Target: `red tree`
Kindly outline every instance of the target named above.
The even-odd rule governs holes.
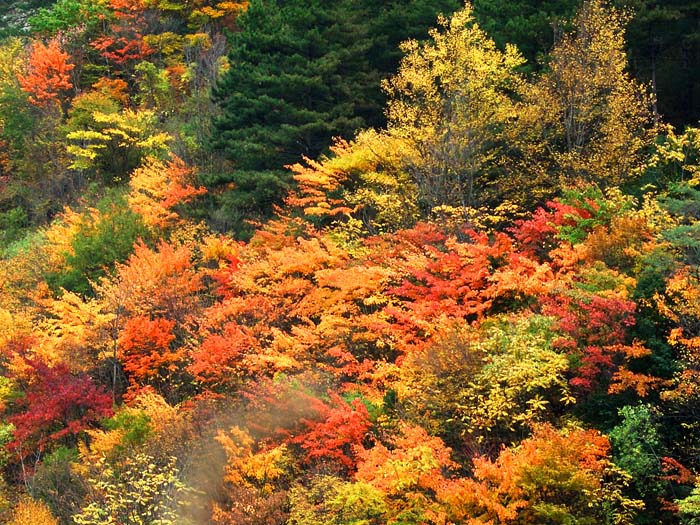
[[[16,401],[14,405],[15,414],[11,415],[7,420],[14,425],[14,440],[9,443],[9,448],[14,451],[22,458],[36,451],[41,452],[52,443],[74,440],[84,430],[91,427],[100,420],[112,415],[112,397],[86,375],[74,376],[66,365],[61,364],[51,367],[38,361],[26,359],[26,363],[32,370],[33,374],[24,396]]]
[[[41,107],[46,106],[52,102],[59,101],[61,92],[69,90],[73,87],[70,77],[70,72],[75,66],[69,62],[70,56],[61,50],[57,40],[53,38],[46,47],[42,42],[36,41],[32,44],[28,61],[27,75],[17,75],[22,89],[29,94],[29,101],[33,104]]]

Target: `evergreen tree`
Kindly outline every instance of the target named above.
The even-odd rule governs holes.
[[[533,69],[544,63],[544,57],[553,47],[557,34],[561,32],[567,24],[566,21],[572,18],[581,0],[473,0],[474,16],[486,32],[502,50],[507,43],[514,44],[518,48],[526,59],[528,68]]]
[[[302,155],[314,158],[321,153],[333,136],[350,134],[365,123],[355,109],[363,105],[357,86],[367,86],[369,69],[362,59],[368,48],[367,28],[357,24],[357,13],[348,12],[346,4],[322,0],[285,2],[277,0],[266,2],[260,0],[251,2],[246,13],[239,18],[240,31],[231,36],[230,68],[215,90],[214,97],[224,113],[216,122],[212,146],[233,162],[234,172],[209,182],[225,183],[234,182],[236,194],[225,196],[222,204],[231,213],[257,215],[266,213],[287,187],[290,177],[284,170],[284,166],[298,161]]]
[[[628,46],[631,66],[635,74],[639,79],[650,83],[658,101],[656,112],[664,120],[679,126],[686,124],[695,124],[700,118],[700,24],[700,3],[696,0],[667,0],[660,2],[649,0],[618,0],[618,4],[631,11],[634,15],[628,27]]]
[[[51,6],[55,0],[9,0],[0,2],[0,38],[4,38],[8,36],[26,34],[28,25],[27,20],[38,8]]]
[[[384,98],[379,81],[390,74],[399,63],[398,41],[417,33],[427,34],[427,28],[434,25],[438,11],[456,6],[455,0],[414,0],[389,3],[317,0],[270,1],[254,0],[238,21],[240,31],[232,35],[229,70],[215,90],[214,98],[223,113],[214,123],[214,137],[210,145],[230,161],[233,169],[228,173],[211,176],[207,182],[209,186],[222,186],[233,182],[233,189],[218,197],[219,217],[225,227],[234,226],[242,218],[265,216],[284,193],[291,179],[284,166],[297,162],[304,156],[315,158],[325,151],[334,136],[351,137],[356,130],[369,126],[381,126],[386,122],[383,113]]]
[[[373,67],[379,72],[379,76],[384,79],[395,73],[399,66],[403,53],[400,47],[401,43],[410,40],[424,41],[428,39],[428,30],[436,26],[437,16],[441,14],[448,17],[463,6],[464,2],[460,0],[396,0],[384,2],[378,7],[376,0],[364,0],[363,12],[372,13],[369,21],[372,40],[369,58]],[[386,122],[383,112],[377,112],[374,116],[376,120],[371,120],[367,123],[375,127],[383,127]],[[379,92],[378,86],[373,86],[374,91]],[[384,106],[385,102],[383,98],[380,105]]]
[[[224,115],[216,123],[217,133],[213,145],[224,152],[239,170],[263,170],[278,169],[299,159],[300,154],[316,157],[326,146],[328,138],[334,135],[348,135],[363,122],[354,112],[355,84],[363,84],[368,69],[360,60],[367,50],[368,37],[351,17],[345,16],[343,5],[321,0],[310,2],[298,1],[251,2],[248,10],[239,20],[241,31],[233,35],[230,69],[215,91],[215,99],[224,110]]]

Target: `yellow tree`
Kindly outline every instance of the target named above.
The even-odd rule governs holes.
[[[448,508],[454,523],[465,523],[469,525],[511,525],[568,523],[575,524],[600,523],[632,524],[637,511],[641,509],[642,502],[625,497],[623,491],[628,481],[628,475],[616,467],[610,460],[610,445],[607,437],[594,430],[584,430],[574,426],[559,431],[547,424],[534,426],[532,436],[522,441],[517,447],[502,449],[495,461],[478,456],[473,459],[474,466],[473,479],[466,478],[449,480],[438,488],[436,496]]]
[[[25,498],[20,500],[14,508],[12,520],[8,523],[10,525],[57,525],[58,521],[43,502],[29,498]]]
[[[194,170],[190,168],[177,156],[172,155],[170,160],[166,163],[152,157],[147,158],[143,164],[132,173],[129,183],[131,190],[128,197],[129,207],[143,217],[145,223],[153,229],[163,229],[183,221],[174,209],[179,205],[187,202],[206,191],[203,187],[195,187],[190,183],[194,177]]]
[[[99,96],[89,93],[78,99],[71,111],[66,128],[67,150],[72,159],[71,168],[79,170],[96,169],[104,175],[108,175],[117,180],[136,167],[143,157],[163,155],[167,150],[171,137],[166,133],[158,130],[157,116],[154,111],[145,110],[119,109],[118,104],[105,95]]]
[[[449,19],[439,18],[439,28],[430,32],[432,41],[424,44],[409,40],[402,47],[406,54],[396,75],[383,84],[390,98],[387,109],[389,134],[401,138],[404,145],[403,162],[419,188],[421,198],[429,209],[442,205],[466,208],[476,205],[487,181],[487,175],[497,160],[502,129],[514,115],[514,105],[508,93],[519,88],[521,80],[514,70],[525,62],[515,48],[509,45],[504,52],[500,51],[474,21],[471,8],[468,4]]]
[[[626,70],[627,65],[624,34],[627,16],[607,5],[605,0],[588,0],[581,7],[574,21],[574,30],[562,36],[550,54],[549,69],[526,93],[518,131],[526,136],[528,152],[524,155],[529,168],[524,171],[539,179],[543,165],[549,173],[551,185],[557,175],[567,183],[580,179],[605,186],[622,184],[644,164],[644,149],[650,146],[653,135],[652,99],[645,88],[633,80]]]

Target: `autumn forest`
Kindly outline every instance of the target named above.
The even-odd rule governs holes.
[[[12,525],[700,525],[700,126],[700,3],[695,0],[332,0],[15,0],[0,4],[0,522]]]

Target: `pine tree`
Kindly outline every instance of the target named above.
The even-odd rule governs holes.
[[[382,126],[385,122],[383,111],[384,97],[380,88],[380,80],[388,76],[398,64],[398,41],[413,34],[427,34],[427,28],[434,24],[438,12],[457,3],[453,0],[416,0],[387,3],[319,0],[307,1],[253,0],[237,21],[240,31],[231,36],[230,69],[214,91],[214,98],[223,113],[214,123],[215,132],[210,145],[232,163],[232,172],[209,177],[208,186],[223,186],[232,182],[235,190],[224,193],[217,204],[232,223],[244,218],[265,216],[288,188],[292,177],[283,167],[298,162],[303,156],[314,158],[325,152],[335,136],[351,138],[355,131],[366,126]]]
[[[628,27],[628,45],[631,69],[639,79],[650,83],[654,94],[658,99],[658,107],[655,106],[656,116],[676,125],[697,123],[700,118],[700,103],[698,96],[700,85],[700,27],[697,22],[700,17],[700,3],[696,0],[666,0],[662,2],[647,0],[617,0],[615,4],[631,11],[634,15]]]
[[[251,2],[248,11],[238,19],[241,30],[233,36],[230,69],[215,91],[215,98],[225,113],[216,123],[217,133],[212,146],[223,151],[239,170],[275,170],[298,160],[301,154],[315,158],[324,148],[332,135],[347,135],[362,124],[362,119],[354,115],[354,84],[361,83],[368,69],[357,60],[367,50],[367,34],[349,18],[342,18],[342,6],[334,7],[335,2],[319,1],[310,2],[296,0],[292,2]]]
[[[550,51],[554,44],[556,36],[575,13],[580,0],[473,0],[474,16],[483,28],[502,50],[507,43],[516,45],[528,62],[528,69],[537,69],[543,64],[545,55]]]

